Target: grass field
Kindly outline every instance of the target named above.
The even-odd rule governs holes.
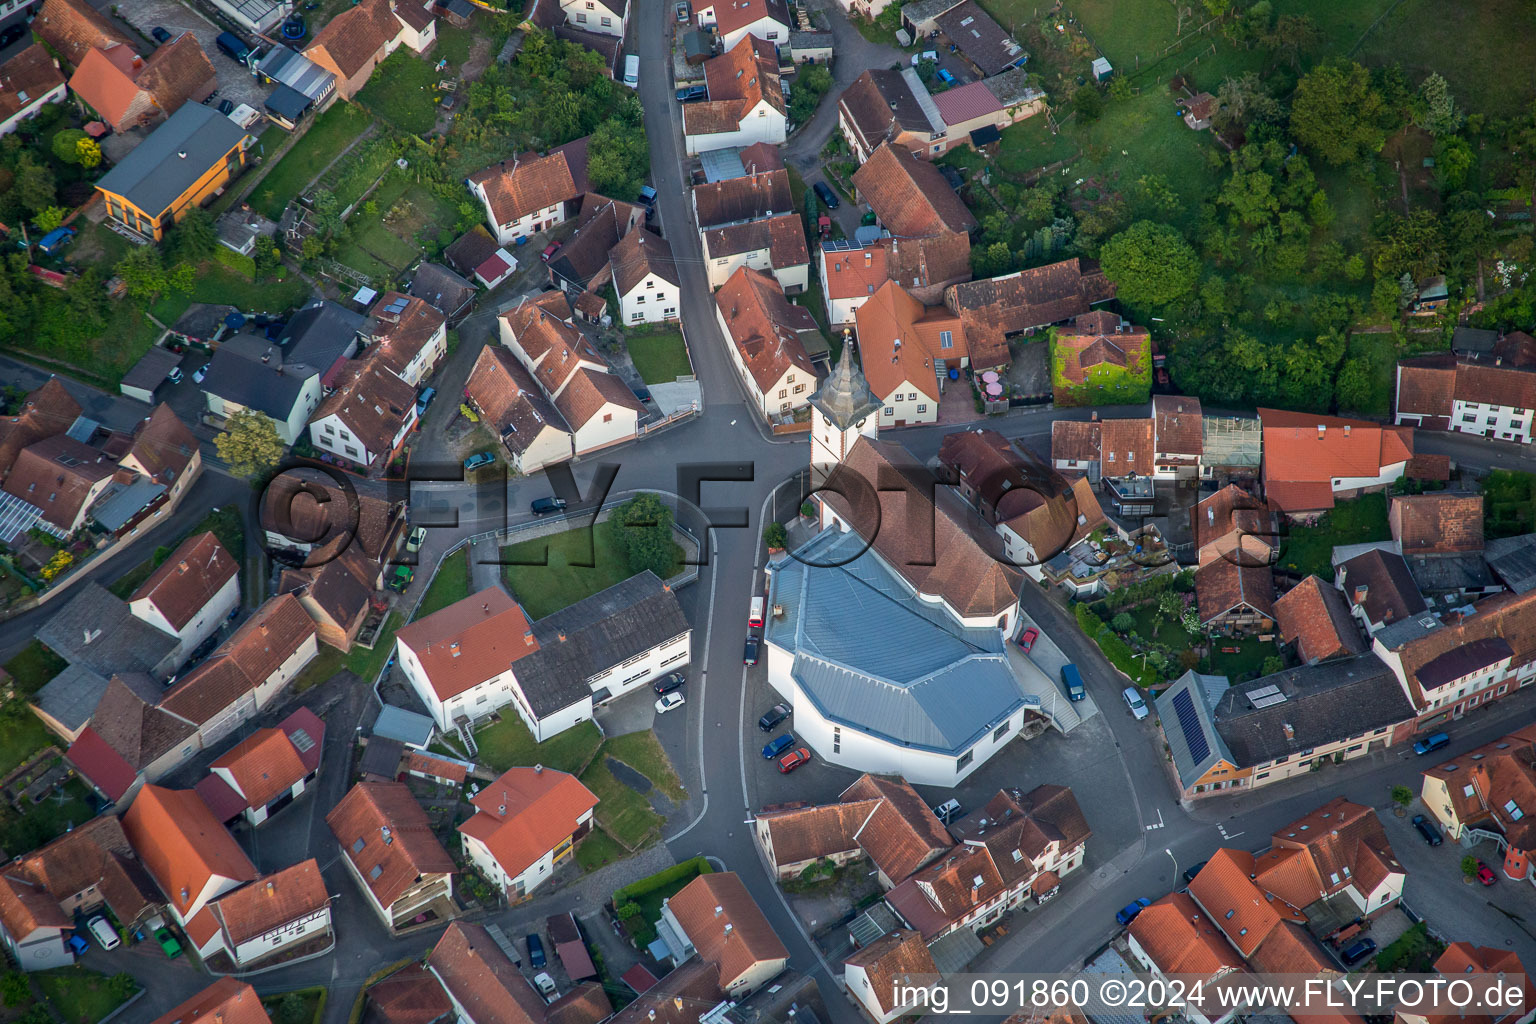
[[[46,648],[40,641],[33,639],[3,666],[19,692],[30,696],[67,667],[67,662]]]
[[[484,727],[475,734],[475,741],[480,751],[479,760],[500,773],[514,766],[542,765],[571,773],[579,772],[592,758],[603,741],[595,724],[588,720],[542,743],[534,742],[532,735],[511,707],[504,710],[500,721]]]
[[[1536,8],[1522,0],[1483,0],[1469,4],[1447,4],[1424,0],[1403,0],[1365,37],[1354,56],[1363,63],[1379,67],[1400,62],[1409,82],[1416,85],[1433,70],[1439,72],[1446,80],[1463,109],[1499,117],[1513,116],[1530,105],[1532,97],[1529,76],[1491,73],[1492,54],[1502,66],[1528,68],[1536,63]],[[1367,25],[1385,4],[1374,0],[1365,4],[1337,4],[1332,7],[1344,13],[1358,6],[1376,10],[1366,19]],[[1321,12],[1314,15],[1326,29]],[[1276,4],[1278,12],[1288,5]]]
[[[691,375],[693,371],[680,328],[667,324],[625,331],[625,345],[637,370],[646,384],[673,383],[677,377]]]
[[[0,810],[0,844],[8,851],[21,852],[37,848],[96,816],[96,808],[86,784],[77,779],[71,779],[40,802],[29,807],[24,814],[8,806]]]
[[[401,613],[391,612],[381,630],[373,648],[354,647],[348,652],[343,652],[324,643],[319,643],[317,656],[304,669],[294,681],[294,692],[301,692],[328,680],[343,669],[351,671],[367,684],[372,685],[384,663],[394,650],[393,636],[402,623]]]
[[[1330,580],[1333,575],[1331,556],[1335,546],[1390,540],[1390,531],[1387,520],[1387,497],[1379,493],[1339,502],[1313,526],[1291,526],[1283,539],[1282,550],[1276,567],[1300,575],[1315,574]]]
[[[282,313],[301,305],[311,296],[310,286],[303,278],[291,272],[283,277],[252,281],[214,261],[198,266],[195,286],[190,293],[166,293],[149,308],[154,317],[169,326],[195,302],[232,305],[244,312],[261,312]]]
[[[57,1012],[63,1024],[95,1024],[114,1010],[138,989],[138,985],[130,980],[124,995],[108,976],[77,966],[35,973],[31,976]]]
[[[421,136],[429,133],[435,125],[439,93],[436,87],[439,78],[432,63],[403,47],[398,49],[379,66],[357,98],[361,105],[400,131]]]
[[[580,781],[600,800],[594,814],[596,820],[611,837],[632,850],[643,846],[659,829],[664,819],[654,811],[644,796],[617,780],[600,756],[580,777]]]
[[[626,558],[612,543],[607,529],[582,525],[554,535],[533,539],[503,548],[501,552],[508,586],[531,619],[539,619],[627,579],[631,575]],[[682,570],[683,551],[678,547],[677,559],[673,574]]]
[[[585,871],[591,871],[625,858],[630,854],[625,849],[600,828],[595,828],[579,842],[575,852],[575,858]]]
[[[5,774],[23,762],[26,758],[55,741],[55,737],[43,725],[40,719],[27,710],[21,709],[20,713],[0,727],[0,775]]]
[[[414,615],[415,619],[423,618],[467,597],[470,591],[469,547],[467,545],[446,558],[433,578]]]
[[[316,119],[307,132],[256,187],[250,199],[251,204],[257,211],[274,220],[279,219],[288,202],[297,197],[307,184],[329,164],[368,127],[373,119],[366,111],[352,103],[336,103]]]
[[[687,798],[676,771],[654,734],[646,730],[613,737],[604,742],[603,753],[611,756],[644,775],[671,800],[679,802]]]

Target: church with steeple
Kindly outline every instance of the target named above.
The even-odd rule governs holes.
[[[872,393],[862,370],[852,359],[853,344],[846,334],[838,364],[809,400],[812,411],[811,448],[811,487],[820,488],[834,468],[845,461],[854,444],[863,436],[876,441],[878,433],[878,412],[881,406]]]

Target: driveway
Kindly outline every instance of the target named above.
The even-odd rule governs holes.
[[[247,104],[260,111],[272,87],[261,85],[245,65],[237,63],[216,47],[216,39],[223,29],[187,4],[176,0],[136,0],[134,4],[118,6],[119,15],[147,39],[152,39],[151,30],[155,27],[162,27],[175,37],[186,31],[194,33],[213,66],[217,76],[218,99],[229,99],[238,104]]]

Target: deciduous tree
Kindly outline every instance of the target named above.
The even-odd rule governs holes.
[[[233,475],[256,481],[262,478],[280,462],[285,447],[271,419],[260,411],[247,409],[236,413],[227,420],[225,430],[215,436],[214,441],[219,455],[229,466]]]
[[[1169,225],[1146,220],[1137,222],[1105,243],[1099,256],[1105,275],[1117,285],[1117,297],[1133,306],[1165,306],[1180,302],[1192,294],[1199,279],[1199,261],[1193,249],[1180,233]]]
[[[607,523],[614,543],[625,555],[631,573],[639,573],[649,570],[665,580],[672,573],[676,546],[672,535],[673,511],[653,494],[642,494],[626,502],[613,512]]]
[[[1369,73],[1357,63],[1336,61],[1317,66],[1298,82],[1292,106],[1290,124],[1293,133],[1300,143],[1332,165],[1343,165],[1379,148],[1383,139],[1381,95],[1372,87]]]

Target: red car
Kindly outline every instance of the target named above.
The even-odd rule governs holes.
[[[1490,886],[1494,885],[1496,881],[1496,877],[1492,871],[1483,863],[1479,861],[1477,867],[1476,876],[1479,882],[1485,886]]]
[[[1025,630],[1016,641],[1021,650],[1026,653],[1030,652],[1034,642],[1038,639],[1039,633],[1038,629],[1032,627]]]
[[[779,771],[784,774],[790,773],[811,759],[810,751],[806,748],[801,748],[785,755],[778,760]]]
[[[542,251],[541,258],[543,262],[549,262],[553,255],[559,250],[560,246],[558,243],[551,243]]]

